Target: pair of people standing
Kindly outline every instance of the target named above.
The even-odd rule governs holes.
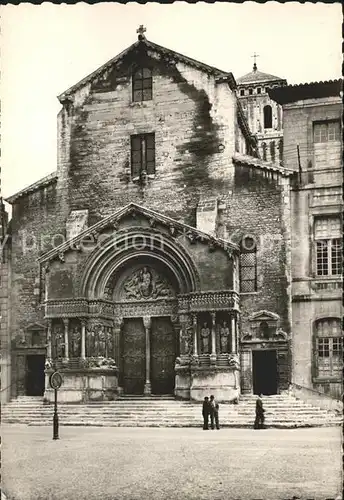
[[[209,400],[209,397],[205,397],[203,402],[202,413],[204,423],[203,426],[203,430],[209,430],[209,416],[210,420],[211,429],[214,429],[216,425],[216,429],[220,429],[219,424],[219,405],[216,401],[213,395],[211,395]]]

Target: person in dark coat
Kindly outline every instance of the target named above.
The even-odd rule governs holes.
[[[203,426],[203,430],[209,430],[209,419],[210,411],[209,398],[207,397],[205,397],[203,402],[202,413],[204,423]]]
[[[265,421],[264,413],[265,411],[263,407],[263,403],[261,398],[261,394],[257,397],[256,404],[256,414],[255,418],[254,429],[260,429],[264,428],[264,419]]]
[[[216,429],[218,430],[220,429],[219,424],[219,405],[215,400],[214,396],[212,394],[210,397],[210,413],[211,425],[211,429],[214,429],[216,425]],[[215,421],[215,426],[214,424]]]

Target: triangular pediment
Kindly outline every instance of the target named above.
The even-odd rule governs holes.
[[[44,331],[46,328],[46,326],[40,323],[31,323],[33,324],[29,324],[25,329],[27,331],[39,331],[37,330]]]
[[[230,87],[234,89],[236,87],[236,83],[232,73],[224,71],[191,58],[147,40],[145,37],[131,45],[126,49],[89,75],[58,96],[61,103],[67,100],[73,100],[73,94],[83,87],[94,82],[99,78],[103,78],[113,70],[119,67],[127,57],[137,54],[137,59],[140,60],[143,52],[167,63],[172,64],[180,62],[207,73],[212,74],[217,78],[228,81]]]
[[[280,317],[276,314],[272,312],[265,310],[261,310],[254,313],[249,317],[249,321],[253,322],[266,321],[279,321]]]
[[[130,203],[82,232],[78,235],[51,250],[39,257],[38,261],[42,264],[57,258],[64,262],[64,254],[69,251],[78,251],[80,247],[80,242],[91,236],[96,242],[101,234],[106,230],[115,231],[119,230],[121,222],[125,220],[132,219],[134,227],[139,217],[145,219],[148,223],[149,227],[153,230],[160,225],[167,229],[170,236],[175,237],[181,234],[185,235],[191,243],[201,242],[208,245],[210,250],[218,248],[223,248],[230,256],[234,253],[239,253],[239,247],[233,243],[219,238],[215,238],[209,234],[181,222],[175,220],[165,215],[134,203]]]

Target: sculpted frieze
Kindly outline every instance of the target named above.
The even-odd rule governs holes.
[[[154,270],[144,265],[144,267],[132,274],[124,283],[120,296],[121,300],[142,300],[155,299],[163,297],[173,297],[175,293],[172,287],[165,278],[161,276]]]

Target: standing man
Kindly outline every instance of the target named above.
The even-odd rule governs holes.
[[[219,405],[215,400],[214,396],[212,394],[210,397],[210,411],[211,425],[211,429],[214,429],[214,420],[217,431],[218,430],[220,429],[219,424]]]
[[[203,426],[203,430],[209,430],[209,417],[210,411],[209,398],[207,397],[205,397],[203,403],[202,414],[204,423]]]
[[[261,394],[257,397],[256,404],[256,414],[254,426],[254,429],[260,429],[264,428],[264,418],[265,420],[264,413],[265,411],[263,407],[263,403],[261,398]]]

